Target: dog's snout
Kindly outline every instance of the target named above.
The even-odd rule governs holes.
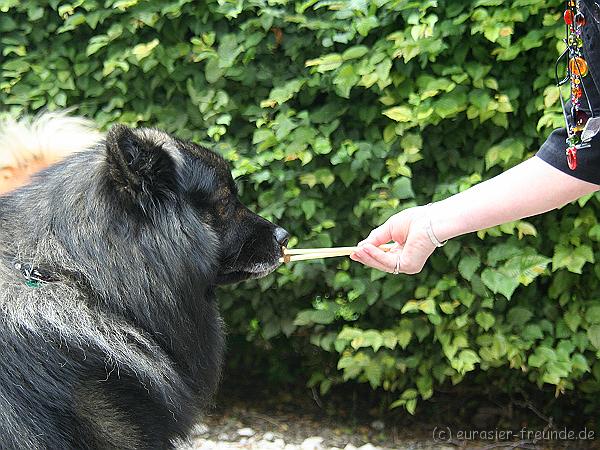
[[[290,236],[290,234],[284,228],[277,226],[274,231],[274,235],[275,239],[279,245],[284,246],[286,246],[289,240]]]

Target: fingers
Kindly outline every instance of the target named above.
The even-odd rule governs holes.
[[[395,269],[398,255],[400,255],[400,262],[399,273],[410,274],[415,274],[420,272],[423,268],[428,258],[434,251],[435,247],[430,241],[424,230],[411,232],[404,245],[400,245],[395,249],[389,252],[385,252],[369,243],[365,242],[356,252],[351,255],[351,259],[362,263],[366,265],[389,273],[393,273]]]
[[[390,273],[394,272],[399,257],[401,257],[401,248],[397,251],[385,252],[373,245],[367,242],[366,241],[357,252],[353,253],[350,257],[354,260],[374,268]],[[400,271],[402,271],[402,264],[400,264]]]

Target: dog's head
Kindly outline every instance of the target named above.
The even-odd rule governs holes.
[[[211,230],[211,236],[217,241],[218,255],[216,283],[223,284],[265,276],[276,268],[282,255],[282,246],[286,246],[289,236],[287,231],[252,212],[239,201],[237,191],[227,163],[218,154],[190,142],[180,140],[162,131],[147,128],[131,129],[122,125],[114,125],[106,136],[106,157],[112,185],[122,202],[129,202],[130,208],[137,209],[141,215],[149,215],[157,209],[178,207],[194,213],[199,223]]]

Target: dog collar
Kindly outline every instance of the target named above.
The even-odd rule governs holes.
[[[41,286],[43,284],[54,282],[59,280],[50,272],[45,270],[27,263],[22,263],[17,261],[14,264],[15,269],[19,270],[23,276],[25,280],[24,282],[27,286],[36,288]]]

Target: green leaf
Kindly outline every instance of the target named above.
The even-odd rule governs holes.
[[[571,330],[572,332],[576,332],[582,320],[582,318],[578,311],[571,309],[564,314],[564,319],[567,325]]]
[[[537,277],[541,274],[545,272],[546,268],[551,261],[550,259],[540,255],[527,255],[523,256],[517,256],[512,258],[503,266],[502,271],[509,275],[516,278],[520,284],[527,286]]]
[[[86,49],[86,55],[91,56],[104,47],[110,42],[108,36],[104,35],[99,35],[91,38],[88,45]]]
[[[301,326],[313,324],[328,324],[333,322],[335,318],[335,312],[331,310],[306,310],[298,313],[294,321],[294,325]]]
[[[314,215],[316,211],[316,207],[317,205],[316,201],[312,200],[306,200],[301,203],[301,207],[305,215],[306,219],[311,219]]]
[[[395,106],[397,107],[390,108],[384,111],[383,110],[383,114],[397,122],[408,122],[413,120],[413,116],[412,112],[410,108],[406,106]]]
[[[411,155],[415,155],[422,149],[423,143],[422,137],[418,134],[412,133],[407,133],[402,137],[401,142],[401,146],[405,152]]]
[[[455,310],[455,309],[452,303],[448,302],[443,302],[439,304],[441,310],[446,314],[453,314]]]
[[[473,275],[480,266],[481,263],[479,257],[476,255],[464,255],[461,259],[458,265],[459,274],[468,281],[470,281]]]
[[[364,18],[360,19],[356,22],[356,29],[361,36],[367,36],[372,29],[378,26],[378,19],[374,16]]]
[[[381,333],[383,342],[383,346],[390,349],[394,349],[398,343],[398,338],[396,334],[392,331],[390,330],[386,330]]]
[[[409,329],[403,328],[398,330],[396,334],[397,336],[398,345],[403,349],[407,347],[411,340],[412,336],[412,331]]]
[[[305,67],[311,67],[316,66],[318,72],[324,73],[325,72],[334,70],[341,66],[344,60],[341,55],[337,54],[330,54],[319,58],[305,61]]]
[[[132,53],[137,59],[139,61],[149,56],[152,52],[155,47],[159,45],[159,39],[154,39],[146,44],[138,44],[132,49]]]
[[[587,335],[590,341],[594,347],[598,350],[600,350],[600,325],[592,325],[587,331]]]
[[[219,61],[215,58],[210,58],[207,62],[205,66],[205,75],[207,83],[214,83],[218,81],[223,75],[224,71],[219,65]]]
[[[544,335],[540,326],[536,324],[528,324],[524,329],[522,333],[523,338],[527,340],[532,340],[541,339],[545,336]]]
[[[355,72],[353,66],[349,64],[345,64],[339,71],[333,81],[333,82],[337,87],[337,92],[341,97],[348,98],[350,94],[350,90],[356,85],[360,78]]]
[[[501,293],[508,299],[510,299],[515,290],[519,285],[519,281],[516,279],[498,270],[488,268],[483,271],[481,275],[481,278],[486,287],[488,287],[493,293]]]
[[[505,167],[512,160],[522,158],[525,148],[522,142],[513,138],[508,138],[496,145],[491,147],[486,154],[485,158],[486,168],[488,170],[495,165],[499,164]]]
[[[357,337],[362,335],[363,331],[359,329],[351,327],[345,326],[342,330],[338,335],[338,339],[351,341]]]
[[[599,324],[600,322],[600,305],[595,305],[590,307],[586,310],[585,317],[586,321],[591,324]]]
[[[217,51],[218,57],[217,63],[219,69],[224,69],[232,67],[239,54],[243,51],[243,47],[240,45],[238,45],[237,36],[234,34],[226,34],[221,40]]]
[[[369,48],[365,46],[361,45],[357,46],[355,46],[351,47],[344,51],[343,55],[342,53],[342,58],[345,60],[360,58],[365,55],[369,52]]]
[[[383,337],[379,331],[375,330],[368,330],[363,333],[362,337],[364,341],[364,346],[371,346],[376,353],[383,344]]]
[[[436,306],[434,300],[425,300],[418,303],[418,309],[422,311],[427,314],[435,314],[436,312]]]
[[[394,181],[392,189],[392,192],[395,198],[401,199],[414,198],[415,194],[412,188],[412,183],[410,178],[406,177],[402,177]]]
[[[467,372],[475,370],[475,365],[481,361],[480,358],[475,351],[469,349],[465,349],[460,352],[458,356],[457,360],[452,361],[452,365],[459,373],[463,374]]]
[[[380,386],[383,372],[381,366],[375,362],[366,367],[364,373],[372,388],[374,389]]]
[[[267,104],[272,106],[277,105],[281,105],[288,101],[296,94],[300,91],[304,84],[304,80],[296,79],[289,81],[279,87],[274,88],[271,90]]]
[[[495,319],[493,315],[491,313],[484,311],[479,311],[476,315],[475,319],[478,324],[486,331],[492,327],[495,323]]]
[[[533,314],[529,309],[522,307],[514,307],[509,310],[507,318],[509,323],[515,327],[521,327],[530,320]]]
[[[414,300],[408,300],[403,306],[401,310],[402,315],[403,314],[407,312],[413,311],[417,311],[419,308],[419,302],[418,302]]]
[[[565,268],[571,272],[581,274],[583,266],[587,263],[594,263],[595,261],[592,249],[588,246],[583,245],[574,248],[561,245],[557,245],[555,248],[555,252],[552,261],[552,270],[555,271],[561,268]]]

